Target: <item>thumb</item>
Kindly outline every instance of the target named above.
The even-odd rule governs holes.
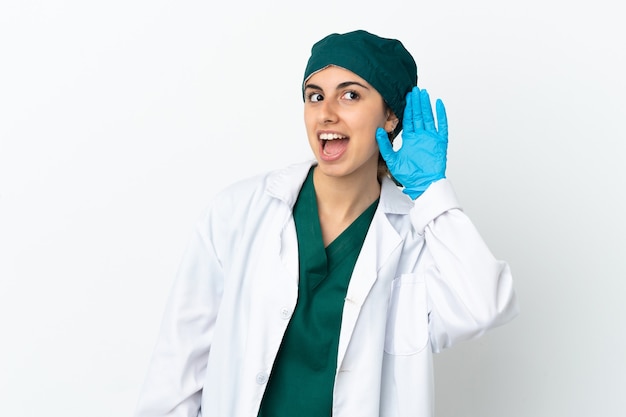
[[[383,129],[379,127],[376,132],[376,138],[379,148],[380,153],[385,161],[390,162],[395,156],[395,152],[391,143],[389,139],[388,133]]]

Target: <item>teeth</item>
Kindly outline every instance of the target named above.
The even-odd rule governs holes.
[[[321,133],[319,136],[321,140],[328,140],[341,139],[345,138],[345,136],[335,133]]]

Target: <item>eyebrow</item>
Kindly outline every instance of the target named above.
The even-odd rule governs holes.
[[[348,87],[352,85],[357,85],[368,90],[370,89],[366,86],[356,81],[347,81],[339,84],[336,88],[337,90],[342,89]],[[315,89],[323,91],[324,90],[320,87],[314,84],[307,84],[306,86],[305,84],[305,89]]]

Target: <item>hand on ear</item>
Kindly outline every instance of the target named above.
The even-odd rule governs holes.
[[[398,152],[394,150],[388,138],[388,133],[382,128],[377,128],[376,137],[380,152],[394,178],[404,186],[403,192],[413,199],[418,198],[427,188],[430,184],[445,177],[448,137],[448,126],[444,104],[439,98],[436,102],[437,126],[435,122],[429,96],[426,90],[420,90],[417,86],[407,94],[403,120],[402,145]]]

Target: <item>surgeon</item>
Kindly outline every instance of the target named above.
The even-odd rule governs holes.
[[[428,92],[417,87],[416,62],[400,41],[360,31],[329,35],[313,45],[303,76],[304,120],[313,159],[236,183],[219,194],[198,223],[183,260],[164,315],[158,340],[136,412],[137,417],[180,416],[231,417],[433,417],[433,354],[509,321],[518,313],[510,269],[505,262],[496,260],[459,204],[446,174],[448,123],[443,103],[437,99],[434,114]],[[391,144],[402,130],[401,147]]]

